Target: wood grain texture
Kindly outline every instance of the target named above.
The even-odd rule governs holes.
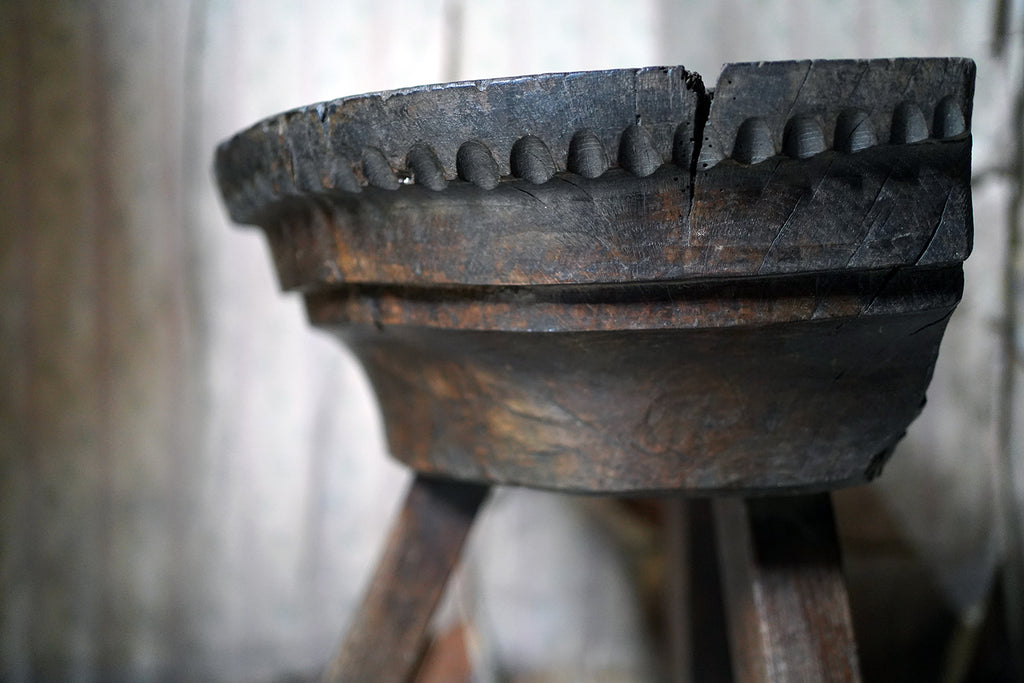
[[[732,683],[732,673],[712,505],[711,499],[674,497],[664,498],[666,581],[665,599],[670,673],[668,679],[674,683]]]
[[[279,64],[295,59],[284,36],[320,26],[318,41],[332,64],[345,61],[359,49],[343,42],[344,30],[314,17],[338,4],[312,1],[244,6],[240,3],[18,0],[0,3],[0,336],[0,651],[1,680],[261,680],[318,667],[355,600],[354,585],[365,573],[404,475],[385,459],[372,398],[354,361],[306,330],[298,302],[281,302],[257,238],[228,230],[210,178],[209,153],[219,139],[258,115],[312,98],[313,87],[366,87],[331,73],[299,78]],[[424,31],[423,10],[409,9],[407,22],[391,21],[396,51],[411,24]],[[402,74],[429,73],[428,41],[417,43],[424,71],[403,67]],[[243,327],[230,322],[242,310],[250,312]]]
[[[958,136],[969,129],[974,92],[975,66],[970,59],[875,59],[871,60],[815,60],[727,64],[719,77],[700,152],[701,169],[730,156],[736,133],[743,122],[757,116],[766,123],[774,151],[785,151],[787,125],[795,119],[816,125],[824,136],[824,147],[838,146],[834,134],[836,120],[843,112],[862,112],[876,134],[877,140],[894,144],[916,142],[932,137],[939,139]],[[953,133],[941,126],[932,134],[934,115],[948,107],[959,109],[962,126]],[[917,126],[918,134],[911,136],[891,134],[905,118],[909,108],[913,108],[921,118]]]
[[[340,648],[325,672],[323,681],[333,683],[399,683],[411,681],[421,660],[427,640],[426,630],[478,510],[488,491],[486,487],[418,476],[408,490],[401,514],[389,533],[387,543],[370,585]]]
[[[493,151],[497,175],[508,176],[511,171],[510,153],[516,141],[526,135],[537,135],[552,151],[556,168],[564,171],[566,155],[573,134],[587,128],[610,149],[617,149],[621,134],[641,120],[657,155],[672,150],[672,141],[680,122],[691,122],[703,86],[698,76],[678,67],[546,75],[427,86],[346,98],[312,105],[265,120],[221,145],[217,154],[218,180],[234,219],[242,223],[257,220],[269,204],[296,193],[320,192],[342,186],[324,171],[340,163],[349,164],[361,187],[370,183],[364,168],[357,164],[366,149],[377,149],[394,170],[405,168],[408,151],[416,144],[428,144],[437,156],[449,180],[457,178],[459,150],[465,142],[482,141]],[[650,158],[647,163],[661,164],[666,158]]]
[[[294,299],[280,298],[267,276],[266,253],[252,236],[229,229],[210,183],[209,154],[219,140],[259,117],[298,104],[407,83],[581,68],[680,62],[707,74],[736,59],[786,59],[795,54],[970,54],[979,60],[978,105],[973,115],[978,245],[967,265],[969,286],[946,334],[928,405],[875,490],[883,493],[951,602],[963,610],[985,586],[995,553],[988,510],[990,471],[994,319],[1002,319],[997,287],[1007,225],[1004,189],[1018,181],[1003,159],[1013,125],[1007,93],[1015,87],[1004,69],[1019,58],[1020,41],[1009,35],[1007,62],[988,55],[989,4],[942,1],[914,6],[888,0],[860,4],[764,2],[755,14],[740,2],[611,4],[523,2],[465,3],[467,36],[444,32],[438,20],[442,2],[365,4],[345,1],[103,3],[16,0],[0,3],[0,124],[5,141],[0,153],[1,433],[2,575],[0,677],[24,681],[41,661],[54,662],[55,677],[109,677],[94,654],[102,641],[114,643],[110,658],[128,678],[276,679],[318,665],[345,617],[401,479],[384,459],[369,393],[351,359],[305,328]],[[155,296],[117,295],[102,324],[132,331],[120,340],[101,393],[90,328],[96,324],[89,266],[107,247],[109,263],[129,266],[154,287],[166,267],[176,284]],[[104,99],[109,117],[104,138],[115,162],[116,218],[98,221],[97,171],[80,141],[94,130],[90,112]],[[113,410],[113,449],[94,456],[100,396],[121,396]],[[106,460],[118,480],[116,504],[90,474],[93,460]],[[105,57],[94,61],[84,37],[99,23],[106,35]],[[118,551],[101,565],[95,531],[113,519],[107,538]],[[575,654],[546,655],[581,662],[596,648],[583,642]],[[457,53],[459,63],[443,72],[439,51]],[[95,616],[109,598],[117,601],[109,619]],[[559,608],[580,609],[566,590]],[[170,418],[182,406],[199,419]],[[521,662],[512,646],[503,656]],[[1019,438],[1008,448],[1020,458]],[[107,232],[103,248],[92,237]]]
[[[698,76],[679,67],[551,75],[416,88],[338,100],[291,111],[255,125],[219,146],[216,165],[221,191],[235,220],[262,225],[269,235],[283,287],[308,290],[352,283],[428,285],[467,284],[535,285],[626,282],[960,263],[968,256],[974,232],[968,187],[974,64],[965,58],[728,64],[711,96]],[[427,151],[438,164],[425,187],[436,191],[441,176],[451,181],[441,193],[418,187],[412,166]],[[530,170],[521,151],[526,144],[543,147],[543,171]]]
[[[734,679],[740,683],[798,681],[829,681],[853,683],[860,680],[856,649],[830,498],[827,494],[795,498],[723,499],[714,501],[717,537],[729,627]]]
[[[718,245],[725,253],[719,268],[758,273],[787,272],[799,264],[813,263],[824,270],[960,262],[968,257],[973,239],[973,221],[968,180],[970,176],[970,121],[976,67],[969,59],[782,62],[727,65],[718,81],[700,146],[691,230],[697,241]],[[729,235],[742,235],[741,244],[732,244]]]
[[[125,117],[125,110],[136,111],[146,97],[135,88],[149,69],[166,64],[183,34],[183,7],[157,7],[145,17],[147,25],[162,26],[162,36],[128,64],[119,60],[121,42],[146,33],[138,15],[80,3],[8,2],[0,8],[0,80],[4,92],[0,146],[0,333],[4,349],[0,354],[0,532],[0,678],[13,680],[62,679],[80,671],[127,678],[180,643],[175,603],[177,558],[168,549],[180,538],[177,513],[171,513],[182,479],[182,458],[163,458],[164,453],[190,453],[193,444],[181,395],[187,384],[188,351],[182,347],[193,311],[184,306],[176,178],[167,176],[180,124],[174,107],[161,108],[146,116]],[[159,144],[149,149],[134,148],[129,141],[150,136]],[[181,83],[166,83],[167,101],[181,97]],[[147,251],[132,252],[135,244],[147,244]],[[145,653],[138,644],[154,643]]]
[[[593,492],[816,490],[860,483],[875,477],[908,423],[918,414],[949,310],[896,316],[869,317],[746,328],[546,333],[513,333],[439,330],[428,328],[347,328],[340,335],[363,362],[382,403],[391,453],[414,469],[468,480]]]
[[[233,217],[264,226],[283,287],[305,291],[311,322],[334,331],[360,356],[382,401],[392,454],[415,469],[464,479],[585,491],[733,491],[823,489],[870,480],[920,408],[946,321],[961,296],[961,264],[971,245],[969,114],[974,72],[969,59],[729,65],[711,96],[698,77],[679,67],[552,75],[424,87],[352,98],[300,109],[258,123],[219,146],[216,163],[221,190]],[[936,118],[943,139],[902,133],[910,96]],[[324,171],[359,151],[363,164],[350,167],[358,187],[334,187]],[[715,156],[725,136],[741,161]],[[413,163],[426,168],[427,186],[416,186]],[[870,146],[877,130],[897,143]]]

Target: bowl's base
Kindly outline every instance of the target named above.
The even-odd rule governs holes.
[[[363,362],[381,402],[392,455],[415,470],[465,480],[595,493],[640,493],[679,491],[697,494],[724,492],[755,493],[838,488],[872,479],[922,405],[951,308],[888,316],[864,316],[753,327],[553,333],[449,330],[408,327],[343,326],[335,329]]]

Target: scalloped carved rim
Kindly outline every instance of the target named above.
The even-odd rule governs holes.
[[[420,102],[404,101],[446,94],[449,106],[463,102],[470,109],[480,102],[471,95],[499,90],[506,104],[538,90],[529,83],[580,80],[611,83],[626,95],[650,94],[660,86],[641,83],[657,74],[678,78],[695,101],[711,97],[698,76],[680,67],[653,67],[634,70],[556,74],[428,86],[350,97],[293,110],[262,121],[219,145],[216,167],[219,183],[234,219],[245,223],[269,203],[289,195],[341,190],[351,192],[369,186],[392,190],[420,182],[413,166],[417,155],[432,154],[434,167],[425,179],[427,186],[438,190],[445,181],[463,180],[491,190],[498,182],[524,178],[533,182],[566,170],[591,179],[618,165],[643,178],[670,160],[680,163],[678,151],[644,124],[645,113],[637,102],[634,121],[598,137],[575,104],[561,107],[565,120],[539,123],[495,114],[494,130],[476,127],[477,137],[458,140],[421,139],[432,132],[454,133],[435,115],[417,132]],[[700,107],[680,107],[674,126],[689,125],[692,130],[717,126],[720,142],[706,134],[697,152],[704,170],[729,157],[741,163],[757,163],[780,153],[803,159],[830,148],[850,154],[878,143],[879,137],[895,145],[960,137],[969,130],[974,73],[974,63],[965,59],[905,59],[899,60],[788,62],[726,65],[715,92],[707,121],[694,121]],[[884,80],[888,88],[855,86],[832,101],[798,101],[812,72],[835,78],[855,74],[851,81]],[[540,170],[515,160],[526,142],[533,149],[547,148],[551,168]],[[439,146],[452,147],[459,150],[471,144],[470,180]],[[807,70],[796,95],[778,87],[779,72]],[[768,88],[746,88],[758,99],[736,103],[737,84],[761,80]],[[847,118],[856,110],[864,133],[851,142]],[[797,97],[781,120],[774,101]],[[494,165],[484,159],[478,146],[493,155]],[[800,129],[788,146],[786,131]],[[754,120],[761,139],[750,139]],[[662,87],[668,100],[679,90]],[[893,89],[902,93],[893,103],[878,100],[892,99]],[[939,93],[929,98],[919,96],[922,90]],[[738,123],[732,123],[740,109],[745,114]],[[417,138],[405,148],[402,138]],[[578,139],[575,147],[566,144],[567,139]],[[577,96],[566,87],[565,98]],[[613,154],[599,148],[611,144]]]
[[[555,75],[433,86],[340,100],[281,114],[238,134],[218,149],[217,174],[233,218],[265,229],[283,287],[303,291],[311,323],[335,333],[359,356],[383,405],[390,451],[413,469],[473,480],[588,491],[768,491],[832,488],[872,478],[921,406],[945,324],[962,294],[962,265],[971,247],[970,124],[974,66],[968,59],[736,63],[726,66],[713,93],[682,67]]]
[[[522,285],[648,281],[678,278],[805,272],[829,268],[880,268],[957,263],[968,256],[972,234],[969,188],[970,123],[975,67],[968,58],[747,63],[726,65],[713,91],[706,90],[700,76],[679,67],[557,74],[429,86],[351,97],[292,110],[258,123],[218,146],[215,172],[233,220],[280,232],[282,223],[313,222],[324,234],[306,246],[306,261],[290,265],[287,240],[272,241],[284,286],[317,290],[340,282]],[[796,229],[810,205],[823,215],[844,210],[862,217],[853,242],[840,225],[813,238],[831,253],[809,250]],[[401,270],[402,240],[447,243],[447,253],[426,254],[415,270]],[[522,263],[561,245],[550,257],[579,272],[522,271]],[[489,270],[452,274],[447,258],[473,265],[476,254],[501,252]],[[633,226],[631,203],[637,195],[657,198]],[[574,259],[596,246],[605,261],[593,268]],[[893,214],[881,210],[902,201]]]

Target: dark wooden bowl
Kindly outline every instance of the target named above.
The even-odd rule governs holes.
[[[681,67],[549,75],[433,86],[341,99],[280,114],[236,135],[218,148],[216,172],[233,220],[265,229],[283,287],[303,293],[313,325],[335,332],[362,360],[381,402],[392,454],[415,470],[467,480],[592,492],[749,492],[833,488],[871,479],[922,406],[944,329],[962,293],[962,263],[972,247],[969,129],[975,65],[963,58],[790,62],[727,65],[713,92]]]

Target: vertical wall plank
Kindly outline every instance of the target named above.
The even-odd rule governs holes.
[[[297,300],[280,297],[258,236],[229,228],[214,194],[208,165],[218,139],[277,109],[382,81],[355,51],[370,45],[362,3],[285,3],[252,9],[246,3],[4,2],[2,72],[5,87],[3,131],[3,374],[3,494],[2,677],[189,677],[259,678],[317,666],[328,655],[368,566],[403,476],[382,459],[380,429],[364,382],[349,357],[307,329]],[[409,15],[397,44],[417,46],[420,68],[432,69],[429,7]],[[312,74],[304,71],[311,35],[322,41]],[[238,54],[249,55],[252,69],[238,82]],[[288,42],[287,52],[270,50],[276,42]]]
[[[31,522],[29,462],[34,459],[30,441],[30,372],[27,349],[31,347],[31,329],[28,325],[30,271],[27,264],[31,250],[31,211],[25,198],[31,183],[25,163],[29,146],[28,97],[24,74],[29,68],[30,56],[27,43],[17,37],[27,23],[23,8],[9,3],[0,5],[0,44],[7,48],[0,50],[0,88],[9,95],[0,99],[0,225],[0,312],[0,388],[2,399],[0,415],[0,483],[0,565],[0,657],[4,662],[4,676],[22,679],[28,676],[28,632],[27,616],[32,604],[32,587],[28,579],[29,559],[26,540],[33,526]]]
[[[11,535],[7,551],[14,557],[10,610],[4,619],[18,636],[11,653],[15,670],[57,673],[67,667],[88,669],[94,657],[95,606],[88,588],[99,569],[95,550],[96,526],[94,520],[98,432],[96,428],[98,406],[91,395],[96,383],[95,352],[96,331],[92,316],[96,283],[89,253],[79,247],[88,244],[93,231],[87,220],[93,190],[86,171],[90,154],[89,117],[75,108],[76,101],[87,98],[81,61],[71,60],[66,77],[62,77],[68,56],[84,51],[89,42],[80,8],[22,5],[9,7],[15,65],[10,92],[19,93],[10,162],[16,171],[15,192],[3,202],[11,209],[12,238],[3,262],[18,273],[14,290],[21,299],[17,357],[5,359],[22,376],[3,390],[17,392],[8,400],[18,406],[15,451],[4,454],[5,468],[9,467],[16,489],[4,502],[23,526]],[[35,663],[18,649],[47,653]],[[49,346],[51,339],[65,340],[61,345]],[[72,230],[70,239],[61,239],[67,230]]]

